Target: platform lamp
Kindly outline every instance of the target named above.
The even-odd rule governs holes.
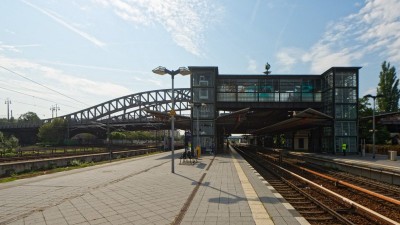
[[[174,108],[175,103],[174,100],[174,76],[178,74],[180,74],[184,76],[186,75],[190,75],[191,71],[185,67],[179,67],[179,69],[175,70],[169,70],[164,67],[160,66],[152,70],[152,72],[159,75],[163,75],[167,74],[171,75],[172,85],[172,98],[171,96],[172,101],[172,105],[171,110],[169,113],[171,117],[171,159],[172,157],[171,164],[171,172],[173,173],[175,172],[174,167],[174,119],[175,113],[176,115]]]
[[[375,95],[375,96],[370,94],[363,96],[366,98],[372,98],[373,100],[373,114],[372,118],[373,122],[373,132],[372,130],[373,137],[372,135],[373,141],[373,154],[372,158],[376,159],[375,158],[375,151],[376,153],[375,144],[375,104],[376,98],[380,98],[384,96],[380,94],[379,95]]]

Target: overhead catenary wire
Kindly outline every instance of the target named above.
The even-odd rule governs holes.
[[[33,89],[25,87],[21,87],[18,89],[21,89],[25,91],[31,92],[35,92],[40,94],[44,92],[41,92],[36,89]],[[3,83],[4,85],[8,85],[8,87],[7,86],[3,86],[1,87],[5,87],[7,88],[12,89],[9,84],[10,83],[3,80],[0,80],[0,83]],[[74,102],[70,100],[64,100],[64,102],[68,102],[72,104],[74,104]],[[74,107],[72,108],[79,109],[78,107]],[[61,104],[64,105],[64,103]],[[21,90],[20,91],[21,93]]]
[[[29,81],[34,83],[47,89],[52,91],[65,97],[80,103],[85,105],[88,106],[90,106],[89,105],[81,101],[66,95],[58,91],[37,82],[21,74],[14,71],[3,66],[0,66],[0,68],[3,68],[5,70],[9,71],[9,72],[19,76]]]
[[[50,102],[57,104],[60,104],[56,102],[51,100],[40,97],[39,97],[32,95],[28,94],[18,91],[10,89],[4,87],[0,87],[0,89],[2,89],[13,92],[28,96],[39,99]],[[64,104],[61,105],[65,106],[76,109],[78,108],[76,107]]]

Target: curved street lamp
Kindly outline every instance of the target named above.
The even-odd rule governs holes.
[[[375,148],[375,104],[376,98],[380,98],[384,96],[382,95],[375,95],[375,96],[370,94],[363,96],[366,98],[372,98],[373,100],[373,118],[372,116],[373,124],[373,133],[372,131],[373,135],[373,154],[372,158],[375,158],[375,151],[376,153]]]
[[[174,118],[175,114],[174,105],[175,105],[174,98],[174,76],[178,74],[180,74],[184,76],[187,75],[191,74],[191,71],[185,67],[180,67],[176,70],[169,70],[162,66],[160,66],[152,70],[152,72],[159,75],[163,75],[167,74],[171,75],[172,83],[172,105],[171,110],[169,113],[171,117],[171,159],[172,157],[171,164],[171,172],[174,173],[174,129]]]

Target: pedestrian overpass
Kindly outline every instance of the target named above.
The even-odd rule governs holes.
[[[356,152],[358,140],[357,127],[358,116],[357,112],[358,94],[359,67],[333,67],[319,75],[247,75],[219,74],[218,67],[188,67],[191,72],[190,88],[174,89],[174,108],[177,113],[175,117],[175,129],[192,130],[192,146],[200,145],[204,148],[215,146],[222,150],[224,138],[235,133],[249,134],[253,136],[254,144],[265,146],[273,146],[278,144],[282,147],[317,152],[334,152],[339,151],[338,147],[345,143],[349,146],[349,152]],[[68,137],[80,132],[104,131],[106,126],[128,130],[166,130],[170,128],[170,120],[169,113],[172,108],[172,89],[167,89],[143,92],[117,98],[83,110],[60,117],[68,121]],[[0,125],[0,131],[24,134],[35,133],[41,125],[51,120],[47,119],[37,123]],[[28,135],[18,135],[26,138]]]

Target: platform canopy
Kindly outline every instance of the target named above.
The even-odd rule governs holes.
[[[299,130],[305,129],[309,129],[314,127],[326,125],[330,125],[333,119],[331,116],[310,108],[307,109],[300,112],[293,112],[293,117],[289,119],[267,126],[257,130],[253,131],[252,134],[261,134],[274,133]]]
[[[148,109],[144,109],[144,111],[145,111],[153,116],[155,120],[155,122],[160,122],[165,124],[165,127],[162,128],[168,128],[169,125],[170,127],[170,121],[171,117],[170,113],[157,111],[152,110]],[[191,119],[190,117],[176,114],[174,115],[175,121],[175,125],[177,129],[180,129],[185,130],[190,129]]]

